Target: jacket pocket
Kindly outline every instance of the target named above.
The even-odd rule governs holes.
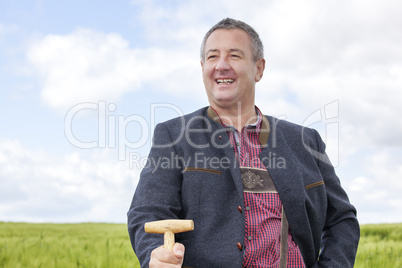
[[[323,185],[325,184],[323,180],[316,182],[308,185],[306,186],[305,187],[306,190],[322,185]]]
[[[221,171],[212,169],[202,168],[192,167],[188,167],[184,169],[184,172],[205,172],[214,174],[221,175]]]

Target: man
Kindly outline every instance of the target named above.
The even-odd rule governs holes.
[[[143,267],[241,267],[353,267],[359,236],[359,229],[355,209],[350,203],[325,153],[325,146],[317,131],[263,115],[255,105],[255,84],[262,78],[265,66],[262,44],[258,35],[248,24],[231,19],[224,19],[213,27],[205,36],[201,50],[201,62],[203,78],[210,106],[185,116],[167,121],[156,126],[148,163],[142,172],[128,215],[128,227],[132,245]],[[172,252],[162,247],[164,236],[144,233],[145,222],[163,219],[193,219],[195,227],[194,231],[176,234],[176,243]]]

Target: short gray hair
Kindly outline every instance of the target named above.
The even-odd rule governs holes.
[[[213,32],[219,29],[239,29],[245,31],[250,37],[252,45],[253,58],[254,62],[264,57],[264,50],[262,42],[258,34],[252,27],[245,23],[241,21],[229,18],[227,18],[222,20],[212,27],[205,35],[201,45],[200,53],[201,61],[205,63],[205,45],[208,38]]]

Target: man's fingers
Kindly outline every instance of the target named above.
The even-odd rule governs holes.
[[[162,246],[159,247],[152,251],[151,256],[151,263],[153,258],[154,259],[159,262],[164,263],[176,264],[180,261],[177,258],[170,250],[166,249]]]
[[[151,254],[151,259],[149,265],[150,268],[153,267],[179,267],[183,264],[184,254],[184,250],[185,250],[183,245],[179,243],[176,243],[173,248],[173,252],[161,246],[153,250]]]

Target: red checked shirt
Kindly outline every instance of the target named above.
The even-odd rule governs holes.
[[[245,222],[245,231],[243,267],[279,267],[280,241],[281,217],[281,212],[282,204],[278,193],[256,193],[244,192]],[[258,116],[257,121],[253,124],[247,125],[243,127],[240,134],[233,126],[228,126],[222,122],[228,129],[230,139],[240,166],[266,169],[259,157],[261,150],[259,139],[262,117],[260,110],[256,106],[256,111]],[[305,267],[302,256],[298,247],[293,241],[290,231],[288,234],[288,247],[287,268]]]

